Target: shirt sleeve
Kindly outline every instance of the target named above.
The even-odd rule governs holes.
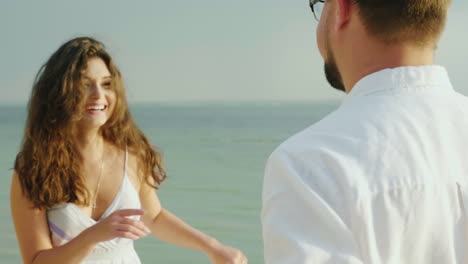
[[[345,215],[344,204],[336,201],[343,199],[336,190],[332,190],[334,183],[326,181],[337,177],[329,177],[327,169],[322,166],[314,166],[310,163],[306,164],[292,157],[287,152],[278,150],[272,154],[267,163],[265,173],[262,198],[263,204],[261,219],[263,231],[265,264],[287,264],[306,263],[323,264],[327,263],[340,264],[354,264],[363,263],[360,257],[358,246],[350,229],[343,219]]]

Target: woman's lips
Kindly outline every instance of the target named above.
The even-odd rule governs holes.
[[[86,112],[90,114],[99,114],[103,113],[107,109],[107,105],[103,104],[89,104],[87,105],[86,106]]]

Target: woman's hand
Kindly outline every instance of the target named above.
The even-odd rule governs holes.
[[[208,256],[213,264],[247,264],[248,262],[247,258],[244,255],[240,250],[227,246],[220,244],[216,246],[215,246]]]
[[[101,221],[86,230],[89,236],[93,242],[101,242],[109,240],[116,238],[126,238],[134,240],[138,239],[147,235],[150,233],[150,230],[146,227],[142,221],[129,218],[127,216],[139,215],[143,215],[144,211],[140,209],[123,209],[114,212],[110,215]]]

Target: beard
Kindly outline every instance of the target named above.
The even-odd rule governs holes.
[[[342,80],[342,77],[337,65],[330,46],[327,45],[328,53],[327,59],[324,64],[324,69],[326,78],[329,84],[334,88],[341,91],[346,92],[344,84]]]
[[[330,30],[329,28],[330,24],[328,21],[328,15],[324,22],[326,23],[325,48],[327,56],[324,60],[324,69],[326,78],[329,84],[334,88],[341,91],[346,92],[345,88],[340,71],[339,71],[332,48],[330,38]]]

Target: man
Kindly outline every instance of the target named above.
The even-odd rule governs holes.
[[[468,263],[468,98],[454,91],[444,68],[433,65],[434,51],[445,23],[449,0],[310,0],[314,11],[323,2],[323,10],[317,29],[318,48],[325,62],[325,72],[330,85],[348,94],[340,107],[322,120],[289,139],[274,151],[267,163],[264,182],[262,218],[266,264],[309,263],[434,264]]]

